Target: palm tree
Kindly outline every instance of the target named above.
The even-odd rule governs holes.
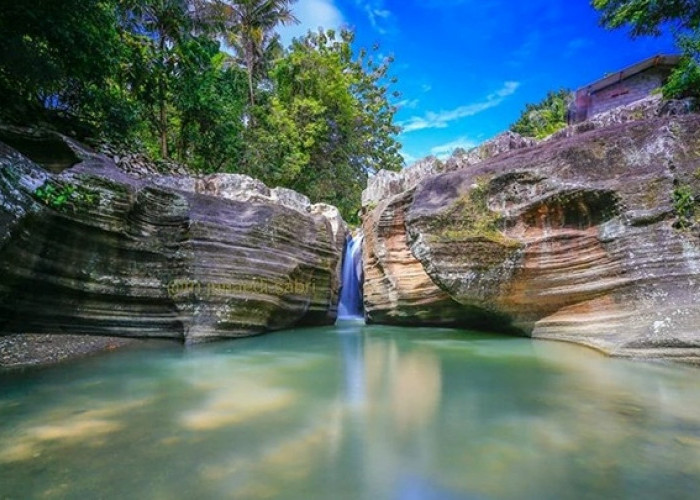
[[[245,66],[248,78],[249,96],[249,102],[252,107],[255,103],[254,80],[263,74],[272,55],[280,51],[281,47],[279,36],[273,30],[279,25],[287,25],[299,22],[291,10],[291,4],[297,0],[229,0],[226,4],[224,15],[226,30],[224,34],[226,44],[235,50],[239,63]]]
[[[157,131],[161,155],[165,159],[169,155],[167,136],[168,121],[167,116],[167,75],[168,69],[171,64],[171,48],[179,43],[192,27],[191,19],[188,14],[189,4],[188,0],[121,0],[120,4],[123,14],[122,25],[139,39],[152,55],[148,62],[149,72],[153,78],[153,87],[152,92],[146,92],[155,104],[157,111],[150,118]]]
[[[151,119],[157,131],[161,156],[168,159],[168,126],[167,105],[168,83],[177,65],[176,47],[195,34],[214,33],[219,27],[222,8],[222,0],[119,0],[122,16],[122,26],[138,37],[144,45],[149,48],[153,56],[150,62],[150,71],[154,79],[154,88],[149,97],[155,101],[157,111]]]

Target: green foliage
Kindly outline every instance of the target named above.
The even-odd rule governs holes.
[[[211,40],[206,34],[199,35],[202,31],[206,33],[207,27],[194,18],[190,8],[196,2],[185,0],[123,0],[122,5],[124,9],[121,25],[121,30],[128,49],[124,74],[120,76],[142,106],[142,112],[157,140],[160,154],[164,158],[168,158],[173,140],[173,125],[170,117],[173,110],[174,88],[184,71],[201,69],[206,65],[208,57],[206,46]]]
[[[628,26],[632,36],[653,35],[660,35],[662,26],[667,23],[675,24],[676,28],[682,30],[694,30],[700,28],[700,3],[695,0],[669,0],[661,1],[639,0],[593,0],[593,7],[601,12],[601,24],[610,28],[616,28]]]
[[[116,4],[114,0],[25,0],[21,2],[8,2],[0,10],[0,108],[7,119],[20,115],[35,117],[48,107],[52,111],[68,112],[74,107],[82,104],[84,93],[90,89],[100,88],[113,73],[119,56],[119,38],[117,29]]]
[[[236,170],[243,147],[243,137],[244,127],[242,117],[246,103],[246,80],[244,71],[231,63],[227,55],[218,51],[218,46],[210,43],[207,48],[200,43],[195,43],[191,49],[204,52],[195,57],[200,58],[201,63],[186,65],[182,70],[178,80],[173,83],[173,109],[176,119],[170,122],[175,134],[175,148],[179,161],[201,172],[210,173]]]
[[[680,36],[678,38],[678,42],[683,52],[683,57],[677,68],[673,71],[663,89],[663,94],[665,98],[680,98],[691,97],[700,98],[700,30],[696,30],[693,34]]]
[[[697,209],[697,205],[693,191],[691,186],[683,184],[676,187],[673,192],[673,205],[677,218],[676,227],[681,230],[689,230],[697,221],[696,215]]]
[[[670,25],[683,55],[682,61],[673,72],[663,90],[664,98],[700,97],[700,2],[693,0],[652,1],[646,0],[593,0],[593,6],[601,12],[601,24],[610,28],[628,27],[632,37],[647,35],[659,36],[662,32],[662,27]]]
[[[70,136],[79,124],[85,138],[113,143],[145,152],[155,160],[174,158],[202,173],[233,172],[250,174],[271,186],[289,187],[307,195],[314,201],[337,205],[348,221],[356,223],[360,197],[368,176],[381,168],[399,170],[402,164],[393,119],[396,109],[388,103],[390,60],[379,61],[367,52],[352,53],[353,34],[348,31],[310,33],[284,51],[274,30],[277,25],[296,21],[288,8],[293,0],[26,0],[0,9],[0,45],[0,111],[2,118],[29,124],[48,121]],[[57,209],[81,200],[67,189],[47,184],[35,193],[43,202]],[[220,39],[235,51],[231,55],[220,50]],[[53,119],[58,115],[70,123],[69,130]]]
[[[228,46],[234,49],[238,63],[246,69],[248,80],[249,103],[252,107],[256,104],[255,93],[255,83],[266,76],[270,63],[283,52],[279,36],[273,31],[277,25],[286,25],[299,22],[292,13],[290,5],[297,0],[232,0],[222,5],[221,14],[224,25],[235,29],[229,29],[224,32],[224,37]]]
[[[96,204],[98,200],[98,195],[83,188],[72,185],[61,185],[48,181],[44,184],[35,190],[34,195],[46,205],[58,210],[70,209],[74,211],[87,208]]]
[[[269,76],[276,92],[254,110],[254,125],[247,133],[248,148],[243,160],[243,171],[270,184],[287,187],[307,194],[311,199],[336,205],[348,221],[356,221],[360,205],[360,197],[368,176],[382,168],[399,171],[402,164],[398,143],[393,136],[399,131],[392,123],[395,108],[388,103],[388,61],[376,62],[363,50],[354,58],[351,46],[353,39],[352,32],[320,31],[294,41],[288,53],[276,62]]]
[[[527,137],[533,137],[539,139],[543,138],[563,128],[567,125],[567,110],[571,92],[566,89],[561,89],[555,92],[551,90],[544,99],[538,103],[534,104],[527,104],[519,119],[511,125],[510,130]]]

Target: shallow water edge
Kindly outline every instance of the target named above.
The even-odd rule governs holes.
[[[693,498],[700,485],[700,385],[695,368],[612,359],[576,345],[449,329],[372,326],[342,322],[335,327],[299,329],[226,342],[183,347],[175,343],[156,349],[131,348],[48,368],[3,374],[0,414],[0,498],[251,498],[443,499],[640,498]]]

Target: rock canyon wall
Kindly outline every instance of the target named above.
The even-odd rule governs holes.
[[[340,264],[347,228],[334,206],[311,205],[306,197],[285,189],[269,189],[263,184],[245,176],[220,174],[202,177],[132,176],[119,169],[111,158],[90,151],[69,139],[58,137],[75,152],[76,165],[65,165],[51,173],[4,143],[0,143],[0,327],[1,333],[75,333],[143,337],[171,337],[190,342],[251,335],[298,325],[332,324],[336,318]]]
[[[456,166],[450,171],[432,172],[401,191],[401,182],[375,184],[365,195],[365,304],[369,321],[378,323],[443,324],[516,331],[533,337],[578,342],[618,356],[667,357],[697,362],[700,345],[700,116],[696,115],[651,118],[584,130],[535,145],[509,140],[512,146],[485,160]]]

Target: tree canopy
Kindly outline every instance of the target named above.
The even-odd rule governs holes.
[[[609,28],[629,27],[632,36],[651,35],[660,35],[663,26],[667,25],[683,30],[695,30],[700,28],[700,3],[695,0],[665,0],[661,1],[639,0],[593,0],[593,6],[601,12],[601,23]]]
[[[331,30],[312,33],[294,41],[288,52],[275,63],[269,75],[274,91],[265,96],[266,102],[256,109],[256,126],[250,129],[248,143],[255,148],[248,151],[244,164],[249,174],[275,184],[281,184],[306,193],[313,199],[335,204],[353,220],[360,207],[359,202],[367,177],[382,168],[396,170],[401,168],[400,146],[394,138],[399,129],[392,124],[396,108],[389,104],[386,77],[390,60],[376,61],[363,50],[354,58],[351,45],[355,35],[346,29],[338,33]]]
[[[274,30],[278,24],[286,25],[299,22],[292,13],[290,6],[295,0],[238,0],[225,3],[221,11],[224,29],[223,33],[226,43],[235,50],[239,63],[245,67],[248,79],[249,100],[251,105],[255,105],[255,81],[264,76],[269,64],[282,50],[279,36]]]
[[[355,220],[367,176],[381,168],[398,170],[402,165],[393,117],[396,110],[389,102],[393,80],[388,75],[391,59],[378,60],[375,53],[353,49],[353,35],[350,31],[309,33],[284,50],[275,31],[276,26],[296,21],[289,7],[295,0],[27,0],[10,4],[0,11],[0,113],[3,120],[30,124],[41,121],[84,139],[116,143],[146,151],[154,158],[176,159],[203,173],[226,172],[251,174],[269,185],[292,188],[309,196],[314,201],[336,204],[348,220]]]
[[[571,91],[567,89],[561,89],[557,91],[550,91],[544,99],[537,103],[528,103],[517,121],[511,125],[510,130],[526,137],[533,137],[539,139],[543,138],[563,128],[567,125],[567,110],[569,101],[571,97]]]
[[[119,63],[123,47],[120,41],[114,2],[89,0],[27,0],[20,2],[8,2],[0,11],[0,103],[5,114],[25,115],[34,114],[45,108],[70,109],[86,105],[94,99],[93,92],[104,84]]]
[[[683,55],[681,62],[671,75],[663,90],[664,96],[668,98],[691,97],[700,97],[700,3],[696,0],[668,0],[660,1],[638,0],[593,0],[593,6],[601,12],[601,23],[608,28],[628,27],[632,37],[647,35],[659,36],[664,28],[670,29],[676,37],[678,45]]]

